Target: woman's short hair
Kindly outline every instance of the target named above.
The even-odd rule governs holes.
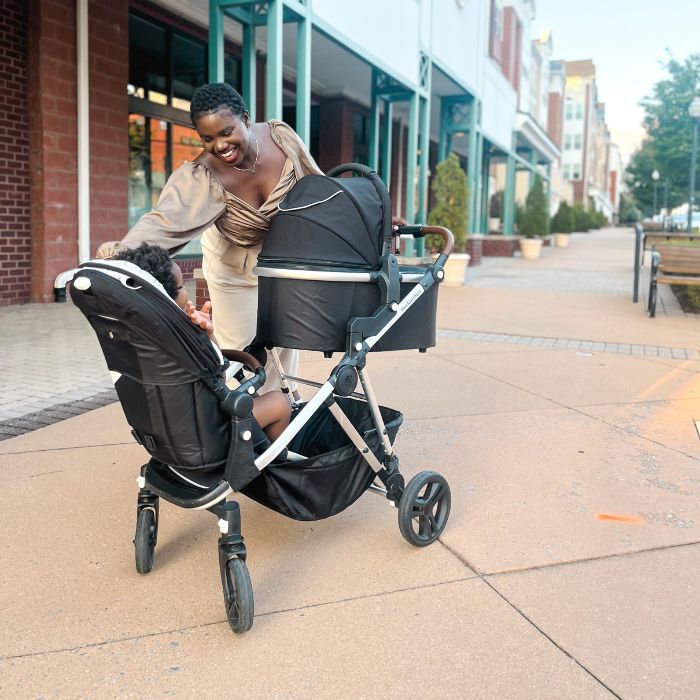
[[[190,116],[193,126],[200,116],[211,114],[223,108],[227,108],[235,115],[242,118],[248,110],[241,95],[231,86],[225,83],[213,83],[203,85],[195,91],[190,104]]]
[[[164,288],[166,292],[171,298],[176,299],[178,295],[177,281],[172,271],[172,261],[167,251],[163,247],[143,243],[139,247],[118,252],[112,259],[130,262],[152,275]]]

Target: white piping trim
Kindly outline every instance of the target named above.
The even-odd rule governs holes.
[[[202,489],[206,489],[211,488],[204,485],[198,483],[186,477],[175,469],[175,468],[169,465],[168,464],[168,468],[173,472],[181,479],[186,482],[192,485]]]
[[[276,268],[260,266],[253,267],[253,273],[261,277],[315,281],[344,282],[371,282],[371,277],[370,273],[362,272],[339,272],[316,270],[289,270],[281,268]]]
[[[285,209],[281,206],[285,199],[278,203],[277,207],[279,211],[283,212],[287,212],[296,211],[307,209],[321,204],[329,201],[338,195],[342,194],[342,190],[339,190],[334,193],[328,197],[322,200],[317,201],[310,204],[296,207],[293,207]]]

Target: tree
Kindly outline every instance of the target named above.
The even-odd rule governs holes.
[[[503,197],[504,193],[501,189],[493,194],[490,200],[489,213],[489,217],[501,219],[502,215],[503,201]]]
[[[644,213],[650,213],[653,205],[653,186],[651,174],[655,168],[661,174],[659,189],[668,181],[668,203],[671,208],[688,200],[689,174],[692,127],[688,107],[693,98],[700,93],[700,53],[689,56],[683,63],[671,57],[664,66],[669,76],[655,84],[650,95],[643,99],[641,104],[645,111],[644,127],[648,135],[641,148],[633,155],[627,171],[626,181],[636,203]]]
[[[580,232],[585,232],[591,229],[591,218],[589,212],[579,203],[573,205],[572,211],[574,219],[574,230]]]
[[[619,212],[619,220],[620,224],[635,224],[641,217],[630,196],[625,193],[621,193],[620,197]]]
[[[574,229],[574,217],[573,210],[566,201],[561,201],[557,212],[553,218],[552,217],[551,228],[552,232],[557,233],[572,233]]]
[[[536,175],[533,185],[529,192],[526,200],[525,211],[520,228],[521,235],[530,238],[539,236],[544,237],[547,233],[548,214],[547,209],[547,202],[542,180],[540,176]]]
[[[467,215],[467,197],[468,193],[467,178],[456,155],[452,152],[447,159],[437,165],[435,178],[432,184],[432,189],[436,204],[428,215],[428,224],[432,226],[442,226],[452,231],[455,239],[454,252],[463,252],[467,237],[468,220]],[[427,235],[426,244],[429,250],[435,251],[442,249],[443,241],[441,237]]]

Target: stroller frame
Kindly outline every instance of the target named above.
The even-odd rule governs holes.
[[[385,497],[398,509],[399,528],[403,537],[414,546],[425,546],[437,540],[446,525],[451,505],[450,489],[445,479],[434,471],[419,472],[407,485],[399,469],[399,461],[391,442],[366,367],[367,356],[373,347],[425,292],[444,278],[444,264],[452,248],[452,233],[438,227],[404,226],[398,233],[420,238],[427,233],[442,235],[446,242],[445,252],[421,275],[404,276],[403,281],[415,282],[413,289],[402,299],[398,298],[401,278],[395,256],[386,250],[381,272],[370,273],[382,288],[382,304],[371,317],[353,318],[348,324],[346,352],[323,384],[286,373],[275,348],[268,348],[273,363],[279,375],[283,390],[293,404],[292,382],[314,387],[317,391],[278,438],[254,460],[256,470],[261,471],[287,450],[288,445],[315,412],[325,404],[352,443],[369,465],[382,485],[373,482],[367,489]],[[235,489],[236,480],[228,469],[237,462],[230,454],[221,484],[210,489],[179,479],[168,478],[163,466],[153,459],[141,468],[137,501],[137,526],[135,539],[136,567],[140,573],[148,573],[152,569],[159,518],[159,496],[178,506],[190,509],[205,509],[217,516],[220,533],[218,544],[221,579],[228,622],[235,633],[245,632],[252,626],[254,605],[252,587],[246,565],[247,553],[242,533],[239,502],[227,498]],[[235,426],[238,421],[247,423],[248,402],[241,402],[265,382],[265,372],[255,359],[242,353],[223,352],[240,361],[233,368],[234,372],[244,364],[256,374],[237,389],[226,394],[224,402],[232,411],[233,428],[245,439],[245,425]],[[381,462],[335,400],[335,396],[350,397],[366,401],[369,407],[373,423],[382,444],[383,456]],[[232,440],[233,451],[243,443]],[[355,391],[359,379],[363,392]]]
[[[191,478],[153,457],[140,469],[136,507],[135,560],[137,572],[145,574],[152,570],[160,516],[159,501],[161,497],[177,506],[192,510],[205,509],[217,516],[220,535],[217,543],[221,578],[227,619],[234,633],[243,633],[251,628],[254,615],[253,589],[246,564],[247,552],[241,532],[241,517],[239,503],[227,496],[241,490],[279,457],[288,458],[292,469],[295,455],[287,448],[317,410],[325,405],[375,476],[374,483],[363,482],[362,488],[382,495],[398,508],[398,522],[401,535],[412,545],[421,547],[431,544],[440,536],[449,518],[451,499],[449,485],[441,475],[433,471],[421,471],[406,484],[399,470],[399,461],[366,369],[367,354],[425,292],[443,280],[445,263],[453,248],[453,236],[446,228],[415,226],[397,227],[394,234],[418,238],[430,233],[443,236],[445,249],[423,273],[402,274],[389,242],[384,241],[380,270],[352,274],[380,287],[382,302],[372,315],[352,317],[347,324],[345,352],[324,383],[286,374],[275,348],[267,347],[285,393],[295,407],[292,383],[297,382],[318,389],[278,438],[258,456],[253,455],[252,397],[265,381],[265,371],[256,358],[246,352],[222,350],[223,354],[235,362],[229,371],[235,373],[244,367],[254,374],[248,380],[241,374],[235,375],[243,381],[235,390],[228,389],[222,376],[202,378],[218,400],[222,411],[231,421],[230,443],[221,480],[213,486],[197,483],[196,474]],[[69,273],[60,274],[55,287],[73,278],[71,294],[90,293],[90,275],[96,272],[114,278],[124,277],[107,262],[92,261]],[[335,397],[358,399],[367,403],[373,428],[361,435]],[[268,270],[264,273],[304,280],[305,270]],[[133,430],[134,438],[152,453],[156,450],[149,437]],[[380,444],[373,449],[365,438],[375,432]],[[401,298],[401,282],[415,285]],[[335,272],[316,272],[331,280]],[[359,380],[363,391],[355,391]],[[337,281],[347,281],[346,273]]]

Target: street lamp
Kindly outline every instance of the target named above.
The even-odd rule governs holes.
[[[652,221],[656,215],[657,205],[657,184],[660,177],[659,171],[655,169],[652,173],[651,177],[653,181],[653,202]]]
[[[688,233],[692,233],[692,219],[695,195],[695,183],[696,155],[698,136],[698,127],[700,123],[700,96],[696,96],[691,103],[689,107],[689,114],[693,122],[693,136],[691,152],[690,184],[689,189],[688,224]]]

